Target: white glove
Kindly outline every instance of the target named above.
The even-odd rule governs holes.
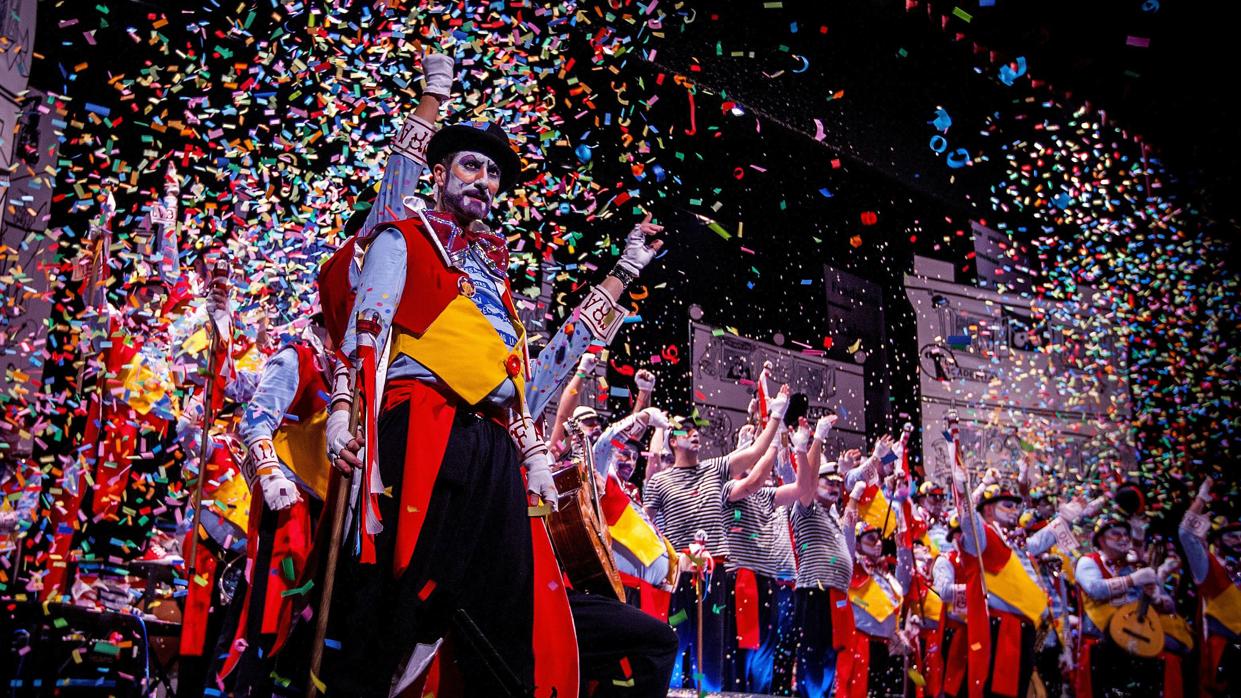
[[[1104,496],[1100,496],[1090,501],[1082,512],[1082,517],[1091,518],[1098,514],[1106,503],[1108,498]]]
[[[824,440],[838,419],[838,415],[828,415],[821,418],[817,421],[813,437],[816,440],[820,442]]]
[[[425,53],[422,58],[422,68],[424,84],[424,93],[435,97],[442,102],[447,101],[452,89],[454,78],[454,59],[446,54],[436,53]]]
[[[523,464],[527,469],[527,491],[531,494],[538,496],[555,511],[558,510],[558,502],[559,494],[550,470],[550,461],[547,451],[543,450],[534,452]]]
[[[579,362],[577,372],[589,377],[593,373],[598,361],[598,354],[588,352],[588,353],[583,354]]]
[[[794,451],[798,453],[805,454],[808,450],[811,439],[811,433],[808,427],[799,426],[792,434],[791,439]]]
[[[1141,587],[1158,583],[1158,577],[1156,571],[1148,567],[1143,567],[1129,575],[1129,581],[1133,587]]]
[[[1213,482],[1212,478],[1207,477],[1201,484],[1198,490],[1197,498],[1208,503],[1212,500],[1211,488],[1212,489]]]
[[[280,511],[288,508],[301,499],[298,489],[294,483],[288,479],[279,467],[269,467],[259,471],[259,484],[268,508],[274,511]]]
[[[217,333],[226,337],[231,328],[231,309],[227,294],[228,282],[224,279],[215,279],[208,284],[206,302],[206,309]],[[223,303],[217,296],[222,285],[224,297]]]
[[[1081,519],[1084,509],[1083,505],[1077,500],[1071,500],[1064,503],[1059,506],[1059,515],[1063,518],[1070,524],[1076,523]]]
[[[649,427],[664,429],[668,428],[670,424],[664,412],[658,408],[652,407],[647,407],[640,412],[639,415],[646,415],[646,420]]]
[[[769,402],[769,415],[772,420],[780,420],[784,417],[788,407],[789,399],[788,393],[782,390]]]
[[[876,442],[872,455],[873,459],[881,460],[892,452],[892,438],[886,434]]]
[[[751,424],[744,424],[738,432],[736,448],[739,450],[747,447],[752,444],[755,438],[755,427]]]
[[[341,453],[352,438],[349,432],[348,425],[350,417],[348,409],[331,411],[326,423],[326,436],[327,448],[332,460]]]
[[[637,371],[634,377],[635,384],[640,391],[645,391],[649,392],[653,390],[656,380],[655,374],[647,369],[642,369]]]
[[[18,519],[18,513],[15,511],[5,511],[0,513],[0,535],[9,535],[17,529]]]
[[[184,434],[201,423],[204,413],[203,397],[201,392],[196,392],[183,406],[182,413],[178,418],[176,428],[178,434]]]
[[[863,495],[866,489],[867,485],[864,481],[857,481],[854,485],[850,492],[850,500],[855,501]]]
[[[617,265],[623,267],[629,272],[636,276],[653,260],[659,249],[654,246],[647,246],[646,241],[647,236],[641,225],[637,225],[626,236],[625,248]]]

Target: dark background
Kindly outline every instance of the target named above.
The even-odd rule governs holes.
[[[535,168],[558,176],[583,171],[601,207],[622,189],[635,196],[606,219],[577,210],[552,214],[542,227],[515,226],[537,253],[521,257],[511,275],[521,288],[537,258],[563,265],[605,251],[647,206],[670,231],[668,251],[643,279],[651,295],[637,304],[643,320],[627,329],[615,346],[612,382],[625,385],[624,372],[673,346],[687,358],[688,306],[701,306],[705,322],[769,342],[774,334],[821,349],[828,330],[822,272],[827,263],[878,283],[884,288],[891,403],[871,437],[917,419],[917,361],[913,317],[901,285],[916,253],[953,262],[959,283],[973,281],[971,218],[1011,232],[1015,244],[1042,258],[1049,275],[1036,292],[1053,298],[1075,280],[1084,258],[1110,244],[1129,251],[1101,272],[1154,311],[1133,311],[1132,389],[1145,478],[1167,470],[1232,472],[1235,426],[1237,306],[1235,256],[1237,144],[1226,101],[1233,65],[1223,9],[1213,4],[1118,2],[998,2],[993,6],[963,5],[971,20],[952,15],[954,7],[877,0],[855,3],[786,2],[688,2],[668,10],[662,39],[643,34],[623,60],[601,60],[596,43],[601,31],[634,32],[622,19],[579,25],[559,60],[578,64],[565,75],[545,74],[538,87],[559,97],[560,137],[543,145]],[[65,254],[72,253],[73,232],[85,230],[85,211],[74,191],[133,165],[143,148],[170,154],[205,190],[184,205],[192,211],[227,210],[234,195],[229,174],[239,167],[191,135],[153,131],[131,108],[149,98],[184,105],[185,95],[202,94],[218,107],[232,92],[210,76],[178,93],[152,87],[125,101],[109,83],[113,76],[167,64],[212,66],[216,75],[254,53],[253,42],[225,30],[248,14],[187,3],[108,3],[109,13],[83,12],[84,24],[62,30],[64,15],[47,7],[41,14],[33,83],[72,97],[52,222],[70,229]],[[1048,124],[1069,124],[1078,110],[1089,119],[1106,113],[1116,152],[1146,154],[1163,165],[1161,194],[1183,209],[1172,255],[1167,234],[1134,228],[1131,239],[1101,240],[1091,231],[992,208],[992,185],[1005,177],[1002,145],[1041,135]],[[660,363],[656,402],[684,414],[690,407],[688,361]],[[928,145],[940,106],[952,116],[948,150],[967,148],[972,164],[953,170]],[[286,16],[262,2],[248,34],[307,31],[305,15]],[[118,195],[122,211],[136,216],[160,182],[161,165],[137,176],[137,189]],[[126,28],[137,25],[141,36],[162,15],[168,47],[206,57],[185,60],[130,39]],[[275,90],[276,109],[288,124],[298,120],[286,112],[315,81],[313,75]],[[618,83],[631,103],[658,95],[656,104],[633,110],[628,127],[595,123],[600,113],[623,113]],[[576,271],[557,284],[566,308],[600,274]],[[586,15],[641,13],[640,5],[619,1],[580,4]],[[1009,87],[994,79],[1002,63],[1024,56],[1030,71]],[[219,241],[232,233],[219,216],[204,215],[204,235]],[[252,156],[301,158],[297,150],[258,142]],[[1142,287],[1143,264],[1166,267],[1168,279]],[[645,130],[649,154],[621,144],[621,135]],[[546,244],[555,231],[581,234],[576,249]],[[112,106],[110,120],[89,119],[85,102]],[[835,337],[828,356],[846,361],[847,338]],[[344,179],[344,198],[353,199],[366,183]],[[348,13],[361,27],[374,26],[356,6]],[[727,240],[705,225],[704,215],[733,235]],[[273,178],[297,193],[296,173]],[[1129,36],[1150,38],[1148,49],[1125,45]],[[579,144],[593,149],[589,166],[575,154]],[[462,23],[441,15],[440,27],[460,28]],[[77,31],[100,24],[89,43]],[[307,172],[321,166],[321,160],[297,162]],[[581,83],[593,88],[588,96],[570,94]],[[824,138],[816,141],[814,118],[823,122]],[[486,92],[486,83],[471,82],[465,89]],[[612,260],[589,257],[601,268]]]

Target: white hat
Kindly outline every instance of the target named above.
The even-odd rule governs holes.
[[[838,463],[835,461],[828,461],[824,459],[821,463],[818,473],[820,477],[828,475],[838,475]]]
[[[571,418],[575,420],[590,419],[599,419],[599,416],[596,410],[586,405],[580,405],[575,408],[571,416]]]

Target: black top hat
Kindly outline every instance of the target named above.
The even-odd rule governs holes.
[[[1114,528],[1121,528],[1131,532],[1131,527],[1129,523],[1123,519],[1115,515],[1105,515],[1096,522],[1092,535],[1092,542],[1097,548],[1099,544],[1099,538],[1106,532]]]
[[[520,158],[510,144],[508,136],[499,125],[489,122],[473,122],[442,127],[431,139],[426,150],[427,162],[432,165],[439,163],[453,153],[465,151],[478,152],[492,159],[499,167],[501,171],[500,191],[507,191],[517,182],[521,167]]]

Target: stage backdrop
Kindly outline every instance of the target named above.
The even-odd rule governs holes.
[[[0,1],[0,151],[0,286],[6,292],[0,299],[0,389],[5,409],[21,410],[21,404],[39,396],[49,312],[48,295],[54,270],[55,242],[47,237],[48,211],[54,180],[57,146],[57,121],[63,127],[64,114],[56,112],[42,93],[28,86],[34,40],[37,0]],[[14,453],[27,454],[31,449],[31,434],[20,429],[0,430],[4,458]],[[9,420],[0,420],[0,425],[9,426]]]
[[[737,430],[745,423],[747,406],[755,393],[755,382],[766,360],[773,363],[770,389],[774,392],[783,383],[788,383],[793,391],[807,394],[811,422],[831,410],[841,417],[823,449],[831,460],[842,448],[863,448],[866,434],[866,405],[862,366],[827,359],[815,354],[798,352],[738,336],[730,331],[691,322],[693,403],[703,423],[699,428],[703,438],[702,457],[721,455],[735,447]]]
[[[1129,470],[1135,459],[1130,422],[1130,409],[1123,342],[1102,309],[1092,306],[1088,293],[1077,303],[1043,303],[916,274],[905,276],[906,294],[917,316],[924,463],[930,478],[947,483],[950,459],[945,436],[947,411],[956,409],[960,417],[965,460],[974,472],[991,466],[1013,474],[1024,451],[1037,450],[1042,468],[1073,480],[1090,476],[1099,466]]]

